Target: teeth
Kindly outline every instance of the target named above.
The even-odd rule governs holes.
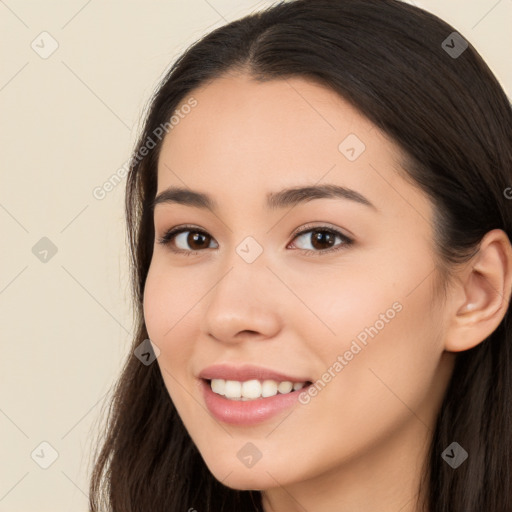
[[[222,379],[212,379],[211,382],[211,387],[212,391],[218,394],[224,395],[226,381]]]
[[[279,383],[278,388],[279,393],[285,394],[290,392],[293,388],[293,383],[288,381],[284,381]]]
[[[224,395],[230,398],[239,398],[241,397],[242,389],[242,383],[238,381],[225,381],[225,384]]]
[[[259,398],[261,395],[262,387],[261,383],[257,380],[250,380],[242,383],[241,390],[241,396],[245,398],[252,399]]]
[[[278,382],[274,380],[268,380],[260,381],[255,379],[243,382],[230,380],[218,379],[212,379],[210,383],[212,391],[217,394],[224,396],[229,399],[244,401],[275,396],[279,393],[286,394],[303,388],[307,384],[304,382],[299,382],[293,383],[289,381]]]
[[[276,395],[278,391],[278,384],[276,381],[272,380],[264,380],[262,386],[262,397],[270,397]]]

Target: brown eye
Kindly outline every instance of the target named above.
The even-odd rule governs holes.
[[[198,232],[188,231],[188,236],[184,237],[183,241],[187,244],[194,250],[200,249],[204,248],[205,242],[212,238],[208,235]],[[206,247],[207,248],[209,244],[207,244]]]
[[[200,250],[208,248],[213,238],[207,233],[201,230],[188,227],[170,229],[163,237],[159,239],[159,243],[163,245],[176,246],[171,248],[174,252],[196,252]]]
[[[335,243],[336,235],[328,231],[319,231],[311,232],[315,234],[314,235],[311,240],[312,240],[311,245],[315,248],[320,250],[325,249],[332,247]]]
[[[309,244],[312,249],[307,248],[302,248],[308,253],[324,253],[338,250],[347,246],[353,242],[351,239],[334,229],[320,226],[315,228],[309,229],[301,232],[296,235],[294,240],[303,238],[307,242],[309,239]],[[336,239],[341,240],[341,243],[336,244]]]
[[[180,253],[186,255],[196,254],[202,250],[212,248],[211,243],[214,239],[206,232],[193,226],[181,226],[169,230],[158,241],[161,245],[169,246],[170,250],[176,253]],[[301,231],[295,235],[294,240],[301,239],[310,240],[309,244],[312,249],[298,247],[304,252],[308,254],[315,254],[320,255],[329,253],[346,248],[352,244],[353,240],[335,229],[325,226],[320,226]],[[336,243],[337,238],[340,242]]]

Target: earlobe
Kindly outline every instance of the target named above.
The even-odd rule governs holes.
[[[510,300],[512,284],[512,248],[507,235],[503,230],[496,229],[489,232],[483,237],[477,254],[469,261],[460,275],[457,291],[453,296],[452,303],[454,312],[448,320],[449,326],[445,340],[445,350],[457,352],[471,349],[486,339],[499,325],[507,312]]]

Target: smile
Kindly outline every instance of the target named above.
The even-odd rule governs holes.
[[[246,364],[241,366],[224,363],[206,367],[197,375],[205,406],[215,419],[224,423],[243,426],[255,425],[271,418],[299,403],[299,394],[308,389],[312,382],[306,375],[293,375],[269,368]]]
[[[289,381],[283,381],[279,382],[266,380],[233,381],[221,379],[208,380],[201,378],[199,382],[205,406],[213,417],[218,421],[228,424],[246,427],[256,425],[270,419],[299,404],[299,395],[312,385],[309,381],[293,383]],[[224,386],[224,393],[240,395],[232,398],[218,392]],[[245,385],[244,393],[252,396],[251,398],[241,395]],[[279,386],[284,391],[280,393]]]
[[[245,401],[258,399],[272,397],[278,394],[287,394],[293,391],[297,391],[303,388],[307,382],[298,382],[267,380],[262,381],[255,379],[244,381],[217,379],[213,379],[209,381],[212,391],[230,400],[234,400]]]

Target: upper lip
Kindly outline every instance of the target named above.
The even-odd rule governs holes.
[[[309,382],[309,379],[301,376],[294,376],[270,369],[264,367],[246,364],[245,365],[235,366],[227,364],[217,364],[204,368],[199,374],[199,378],[208,380],[215,379],[233,380],[242,382],[255,379],[260,380],[274,380],[279,382],[288,381],[296,383],[301,382]]]

